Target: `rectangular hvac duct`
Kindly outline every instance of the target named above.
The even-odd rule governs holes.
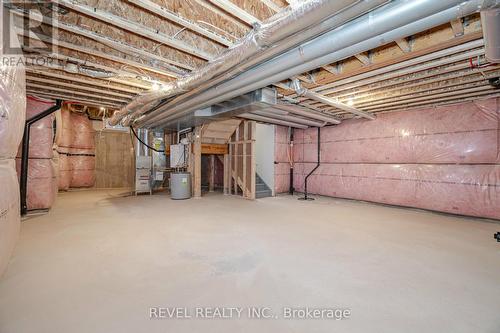
[[[180,119],[167,124],[166,124],[165,128],[176,130],[180,128],[184,128],[198,126],[215,120],[219,120],[234,117],[244,113],[248,113],[254,111],[264,110],[277,104],[277,93],[275,89],[267,88],[262,88],[234,98],[230,100],[219,103],[203,109],[198,110]]]
[[[217,120],[221,120],[239,116],[243,118],[251,119],[269,123],[300,128],[306,128],[310,126],[317,127],[321,127],[328,123],[335,124],[341,123],[331,115],[325,114],[296,105],[288,104],[286,105],[278,104],[277,90],[269,88],[262,88],[234,98],[193,112],[180,119],[171,122],[166,124],[165,128],[173,130],[190,127],[197,126]]]

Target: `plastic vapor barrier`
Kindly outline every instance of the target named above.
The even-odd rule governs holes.
[[[53,124],[55,118],[53,114],[43,118],[31,125],[30,129],[29,152],[29,158],[46,158],[51,159],[53,156],[53,143],[54,139]],[[28,96],[26,104],[26,119],[29,119],[35,116],[49,108],[54,106],[55,102],[42,100],[29,96]],[[22,145],[20,145],[17,157],[21,158]]]
[[[28,169],[27,206],[29,210],[46,209],[50,208],[54,204],[57,194],[54,190],[57,181],[56,176],[54,173],[52,159],[30,159]],[[18,173],[20,176],[21,163],[21,159],[16,159],[16,164]]]
[[[85,114],[79,114],[74,112],[70,112],[68,108],[63,108],[58,119],[62,119],[58,125],[58,133],[56,142],[58,146],[59,175],[58,180],[58,186],[59,190],[67,190],[71,188],[93,187],[95,183],[95,149],[94,130],[91,122]]]
[[[289,129],[285,127],[279,126],[275,126],[275,166],[274,170],[275,172],[275,193],[284,193],[289,191],[290,181],[290,169],[291,165],[290,160],[290,145],[288,140],[289,136]]]
[[[309,179],[308,187],[309,193],[413,207],[466,215],[500,219],[500,131],[500,108],[498,99],[494,98],[455,105],[381,114],[374,121],[354,119],[345,121],[339,125],[321,129],[321,165]],[[295,163],[294,184],[298,191],[303,191],[305,176],[316,166],[317,152],[317,129],[295,130],[294,159]]]
[[[52,114],[32,124],[30,129],[29,152],[27,194],[27,210],[46,209],[50,209],[55,201],[56,194],[53,190],[57,180],[52,166],[54,133],[53,128],[54,115]],[[26,106],[26,118],[28,119],[33,117],[53,106],[54,102],[28,96]],[[18,153],[16,167],[19,177],[21,172],[21,164],[22,144],[20,144]]]
[[[25,71],[23,64],[19,61],[7,62],[2,62],[4,57],[17,59],[20,57],[9,55],[4,55],[3,44],[0,42],[0,59],[2,63],[0,67],[0,183],[2,186],[2,191],[0,197],[0,275],[2,275],[6,268],[18,238],[20,226],[20,208],[19,185],[16,175],[15,164],[14,159],[18,150],[18,147],[22,139],[24,127],[26,106]],[[0,18],[3,14],[3,6],[0,10]]]
[[[0,184],[2,184],[2,195],[0,195],[0,277],[5,270],[12,252],[18,239],[20,227],[20,208],[19,185],[13,164],[13,160],[0,160]]]

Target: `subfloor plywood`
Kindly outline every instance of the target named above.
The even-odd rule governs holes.
[[[21,238],[7,272],[0,280],[0,332],[86,332],[406,332],[498,332],[500,328],[500,244],[493,241],[493,234],[500,226],[480,220],[324,198],[311,202],[296,201],[297,197],[283,196],[253,201],[213,194],[198,200],[172,201],[165,195],[122,197],[120,192],[103,190],[61,193],[55,206],[47,215],[30,218],[22,223]],[[224,320],[197,319],[149,320],[149,307],[187,307],[193,315],[194,308],[204,306],[270,307],[279,317],[283,307],[334,307],[349,308],[353,315],[347,320],[228,319]]]

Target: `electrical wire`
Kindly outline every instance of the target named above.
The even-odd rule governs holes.
[[[140,139],[132,126],[130,126],[130,128],[132,132],[138,141],[151,150],[152,150],[159,153],[164,153],[165,151],[166,150],[161,150],[155,149],[155,148],[150,146]]]

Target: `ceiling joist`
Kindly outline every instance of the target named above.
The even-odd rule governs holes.
[[[140,24],[94,8],[74,3],[68,0],[58,0],[59,4],[71,10],[103,22],[109,24],[113,25],[121,29],[157,42],[196,57],[205,60],[209,60],[214,56],[187,44],[181,41],[166,35],[157,30],[144,26]]]

